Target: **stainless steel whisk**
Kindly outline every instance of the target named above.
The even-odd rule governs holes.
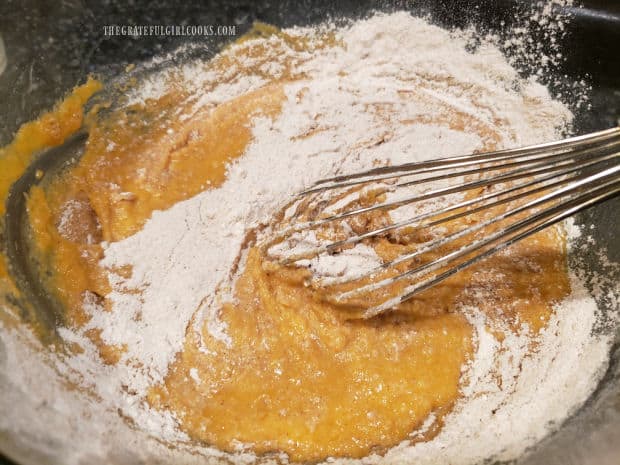
[[[338,253],[359,243],[411,228],[421,230],[460,219],[466,224],[459,229],[418,244],[417,248],[358,275],[332,279],[316,279],[314,284],[325,288],[339,284],[350,283],[345,291],[339,291],[334,298],[339,301],[383,289],[397,283],[407,283],[394,295],[390,295],[382,302],[367,309],[362,316],[372,317],[392,308],[471,265],[521,240],[582,210],[619,194],[620,190],[620,127],[618,127],[560,141],[513,149],[376,168],[368,171],[321,180],[308,189],[298,194],[286,224],[264,248],[280,264],[296,266],[303,260],[310,260],[321,255]],[[346,237],[321,243],[316,246],[282,255],[271,254],[272,246],[290,239],[293,235],[349,221],[374,212],[390,211],[406,205],[420,204],[439,198],[444,201],[441,207],[424,211],[402,220],[361,231],[346,227]],[[406,188],[415,188],[415,193],[391,199],[381,195],[401,192]],[[374,189],[376,200],[364,205],[363,198]],[[437,182],[457,181],[437,188]],[[397,272],[385,277],[385,271],[395,270],[399,266]],[[421,258],[430,255],[431,259],[421,263]],[[504,209],[497,212],[491,210],[500,206]],[[334,209],[336,202],[341,203],[340,208]],[[309,209],[314,213],[307,219]]]

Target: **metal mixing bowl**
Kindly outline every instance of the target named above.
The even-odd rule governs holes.
[[[6,49],[6,68],[0,75],[0,146],[9,142],[20,124],[32,119],[55,102],[90,72],[110,77],[122,72],[128,64],[139,64],[153,56],[173,50],[186,41],[192,41],[199,46],[192,51],[203,56],[215,53],[219,44],[233,39],[224,37],[105,37],[103,25],[126,24],[235,24],[239,36],[257,19],[280,26],[305,25],[323,21],[327,18],[358,18],[375,9],[384,10],[407,9],[421,15],[429,15],[433,22],[446,27],[462,27],[472,23],[482,30],[499,33],[514,22],[518,11],[527,9],[531,2],[523,0],[442,0],[344,1],[208,1],[207,5],[156,0],[113,1],[79,0],[57,2],[50,0],[0,0],[0,33]],[[581,7],[559,7],[573,16],[560,46],[566,59],[558,71],[564,83],[585,79],[591,86],[591,107],[578,110],[575,129],[579,133],[614,126],[620,115],[620,65],[617,48],[620,43],[620,1],[586,0]],[[616,328],[616,343],[613,347],[610,367],[594,394],[556,433],[549,436],[518,462],[522,464],[571,465],[620,465],[620,331]],[[620,263],[620,241],[619,237],[620,198],[579,215],[577,222],[596,226],[590,232],[597,245],[579,253],[591,271],[603,271],[596,251],[604,249],[610,262]],[[0,451],[21,463],[29,463],[27,451],[7,442],[0,433]],[[620,282],[620,273],[605,269],[611,281]],[[605,311],[616,311],[609,302],[599,302]],[[534,40],[545,41],[538,31],[532,31]],[[0,463],[12,463],[0,456]]]

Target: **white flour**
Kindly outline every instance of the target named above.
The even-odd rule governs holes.
[[[175,354],[181,350],[189,321],[207,322],[210,334],[223,344],[231,343],[225,327],[218,319],[214,296],[220,285],[230,283],[230,270],[238,256],[247,231],[267,222],[292,194],[329,175],[371,169],[376,163],[391,164],[467,153],[483,148],[483,136],[452,130],[435,122],[419,123],[421,117],[449,114],[450,108],[471,116],[472,122],[499,131],[498,146],[507,147],[552,140],[561,137],[572,117],[567,107],[551,98],[546,88],[532,80],[522,80],[500,51],[489,43],[483,43],[474,54],[465,51],[468,35],[452,34],[402,12],[358,22],[338,34],[345,45],[317,53],[301,66],[309,79],[285,85],[287,98],[280,118],[256,117],[252,124],[253,140],[243,156],[229,166],[227,180],[220,188],[206,191],[154,215],[140,232],[120,242],[107,244],[102,266],[110,269],[112,312],[91,308],[92,320],[82,329],[100,328],[103,341],[128,347],[119,364],[102,366],[91,343],[81,335],[63,328],[62,337],[79,343],[86,351],[57,365],[61,374],[94,391],[98,401],[74,393],[64,394],[60,384],[50,380],[54,400],[77,406],[71,425],[58,425],[58,441],[85,416],[100,418],[105,435],[93,444],[92,458],[115,457],[111,448],[143,451],[135,457],[157,455],[183,463],[201,463],[205,456],[229,456],[210,448],[183,446],[188,438],[178,430],[174,416],[149,409],[143,398],[148,387],[162,380]],[[540,338],[538,352],[527,356],[527,336],[511,336],[501,343],[485,330],[485,322],[476,309],[469,309],[469,319],[476,329],[477,353],[463,374],[463,398],[447,418],[440,434],[432,441],[411,445],[407,440],[382,457],[370,456],[361,460],[336,460],[345,463],[369,463],[472,464],[489,457],[510,460],[541,439],[585,401],[596,385],[608,360],[608,340],[592,336],[597,306],[575,278],[572,295],[559,308]],[[196,99],[195,107],[217,104],[264,85],[264,78],[253,76],[217,87]],[[326,274],[340,275],[377,264],[371,250],[361,249],[344,263],[315,262]],[[198,89],[218,76],[205,76],[200,64],[182,70],[189,87]],[[150,80],[143,97],[165,93],[165,80]],[[88,452],[79,450],[63,458],[66,465],[89,459]],[[112,269],[130,264],[134,273],[127,279],[114,274]],[[66,413],[65,405],[41,408],[44,418],[54,418],[54,411]],[[87,441],[99,427],[92,425],[73,437]],[[8,369],[20,371],[18,356],[8,351]],[[170,450],[147,435],[176,443],[179,449]],[[117,410],[136,424],[137,430],[129,429],[117,415]],[[251,453],[230,456],[239,461],[252,461]],[[280,67],[265,65],[263,72],[278,75]],[[49,379],[56,378],[50,368],[41,368]],[[15,344],[8,332],[1,332],[8,344]],[[201,382],[194,370],[191,382]],[[17,422],[17,427],[26,430],[29,425]],[[402,98],[413,93],[420,98]]]

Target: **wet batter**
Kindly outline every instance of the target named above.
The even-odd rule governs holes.
[[[318,290],[304,286],[306,271],[287,267],[267,266],[269,259],[259,247],[251,247],[234,289],[234,302],[224,304],[219,314],[233,343],[229,348],[202,329],[203,351],[194,331],[188,330],[183,351],[177,355],[164,382],[151,388],[147,400],[154,407],[171,411],[190,438],[232,452],[242,443],[257,453],[284,452],[294,461],[314,461],[330,456],[360,457],[395,445],[407,438],[433,414],[437,420],[420,440],[433,436],[441,428],[441,419],[458,401],[462,370],[475,351],[472,329],[461,309],[474,301],[472,289],[491,289],[481,309],[493,320],[505,322],[509,331],[519,331],[523,322],[535,333],[544,327],[556,303],[569,293],[564,238],[555,227],[513,246],[510,258],[495,256],[429,290],[391,314],[369,320],[352,319]],[[106,295],[111,291],[105,271],[97,264],[102,257],[102,241],[119,241],[141,229],[153,211],[167,208],[206,189],[216,189],[226,178],[226,164],[243,154],[252,137],[249,124],[254,116],[277,117],[282,111],[284,83],[300,78],[283,56],[287,71],[259,89],[214,107],[204,108],[185,121],[178,119],[186,96],[180,88],[146,105],[138,104],[92,120],[85,156],[67,172],[31,190],[27,201],[33,241],[38,250],[46,287],[64,304],[68,326],[79,328],[90,318],[83,308],[84,299],[95,299],[106,307]],[[37,130],[5,149],[0,160],[0,173],[15,173],[3,179],[2,195],[27,164],[34,150],[59,143],[82,123],[81,105],[98,86],[90,82],[34,125]],[[492,127],[484,126],[468,115],[444,108],[438,101],[433,123],[459,130],[476,132],[487,149],[493,149],[498,138]],[[97,332],[89,333],[105,363],[117,363],[125,348],[103,344]],[[395,256],[409,245],[380,240],[372,244],[382,257]],[[264,44],[244,48],[238,53],[256,56],[265,53]],[[284,37],[297,48],[316,47],[298,39]],[[214,68],[230,66],[228,57],[214,60]],[[401,98],[427,98],[411,92]]]

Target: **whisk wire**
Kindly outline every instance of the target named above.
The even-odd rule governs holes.
[[[406,228],[421,230],[468,217],[467,226],[443,236],[419,244],[415,249],[381,264],[369,271],[343,277],[318,277],[313,283],[324,288],[357,281],[363,284],[335,295],[337,301],[344,302],[353,297],[383,289],[401,281],[413,282],[385,301],[365,311],[364,316],[369,317],[379,314],[446,279],[461,270],[583,209],[620,194],[620,127],[560,141],[482,154],[467,155],[372,169],[365,172],[337,176],[317,182],[309,189],[299,194],[297,200],[303,208],[315,208],[317,219],[298,222],[299,210],[292,217],[293,223],[283,228],[268,245],[287,240],[292,233],[314,229],[377,211],[390,211],[406,205],[441,198],[441,206],[392,223],[309,248],[300,253],[289,253],[278,257],[280,263],[287,265],[328,253],[336,253],[346,247]],[[420,192],[394,199],[386,198],[382,195],[413,186]],[[387,277],[383,273],[409,262],[409,269]],[[434,187],[437,181],[464,179],[456,185]],[[360,199],[369,192],[374,193],[375,204],[365,205]],[[422,259],[429,254],[438,257],[424,263]],[[339,194],[339,208],[333,208],[334,200]],[[331,206],[335,212],[320,217]],[[491,214],[477,219],[474,215],[486,212]],[[462,198],[466,192],[476,197]],[[464,245],[459,247],[459,241],[467,240]],[[476,196],[477,188],[484,191]],[[379,280],[366,282],[371,277]],[[505,209],[494,212],[500,206]]]
[[[423,291],[445,280],[462,270],[504,249],[517,242],[538,232],[563,220],[584,209],[620,194],[620,182],[603,188],[582,197],[575,198],[556,206],[545,210],[544,214],[537,215],[530,221],[517,224],[493,237],[493,241],[504,239],[496,245],[476,255],[469,259],[455,265],[440,274],[433,275],[406,288],[404,293],[368,309],[364,313],[364,318],[370,318],[386,311],[408,300],[418,293]],[[509,238],[504,237],[516,230],[524,228],[531,222],[539,221],[542,216],[550,216],[548,219]],[[437,264],[431,263],[428,270],[418,269],[417,274],[427,271],[429,273],[441,267]],[[457,252],[449,259],[452,260],[466,254]],[[343,293],[338,296],[338,300],[342,300],[347,296]],[[488,244],[476,244],[478,249]],[[413,277],[415,273],[411,273],[408,277]]]
[[[590,195],[580,196],[579,191],[585,184],[597,182],[619,172],[620,165],[596,174],[583,178],[571,185],[550,193],[542,197],[533,200],[515,209],[503,213],[490,219],[447,236],[432,241],[423,247],[411,253],[403,255],[396,259],[381,265],[381,268],[388,268],[409,260],[428,252],[447,243],[519,214],[538,207],[555,199],[564,197],[568,194],[574,194],[566,201],[569,202]],[[369,290],[373,290],[388,284],[401,280],[426,269],[428,265],[440,265],[456,257],[464,255],[492,242],[503,235],[517,229],[528,226],[547,214],[554,213],[559,207],[560,209],[565,205],[561,204],[546,209],[539,213],[530,216],[516,223],[498,231],[485,238],[474,241],[469,245],[450,254],[444,256],[427,265],[423,265],[396,276],[365,286],[357,288],[345,295],[353,295]],[[597,196],[600,190],[620,185],[620,180],[612,179],[596,190]]]
[[[538,178],[520,185],[510,187],[496,192],[494,191],[481,196],[456,203],[441,210],[441,216],[456,210],[465,210],[456,215],[448,216],[431,223],[425,223],[426,226],[433,226],[443,222],[449,221],[487,209],[517,200],[572,181],[576,177],[565,177],[569,174],[600,164],[602,160],[598,158],[583,164],[573,164],[570,168],[555,172],[542,178]],[[434,210],[370,231],[308,250],[301,254],[288,256],[283,263],[290,264],[299,260],[305,259],[311,256],[341,248],[348,245],[352,245],[377,236],[400,229],[420,225],[422,221],[439,215],[439,211]],[[294,230],[314,228],[326,223],[320,221],[303,223],[285,231],[290,232]],[[492,203],[483,203],[498,197],[504,197]],[[518,191],[524,191],[509,197],[504,196]],[[538,184],[542,185],[529,190],[524,189]],[[480,203],[481,205],[475,208],[466,208]],[[423,197],[418,197],[416,201],[426,199]],[[557,181],[550,183],[546,183],[553,180]]]
[[[460,185],[434,189],[419,195],[415,195],[396,200],[378,203],[370,206],[357,208],[349,211],[333,215],[314,221],[305,223],[302,228],[315,228],[331,222],[343,220],[349,217],[372,212],[377,210],[397,208],[411,203],[462,192],[493,185],[499,183],[517,180],[560,170],[566,167],[576,167],[588,165],[593,160],[603,161],[615,158],[617,154],[602,152],[588,153],[589,159],[585,161],[576,160],[571,161],[574,156],[565,156],[566,164],[557,164],[549,166],[545,160],[501,174],[486,178],[473,181]],[[470,172],[460,172],[458,176],[473,174],[480,174],[481,172],[501,169],[505,169],[507,165],[500,167],[494,166]],[[421,180],[426,183],[445,179],[449,176],[438,176]],[[603,148],[620,146],[620,140]],[[410,186],[410,183],[396,184],[395,188]],[[330,185],[330,189],[336,188]]]
[[[618,143],[618,128],[611,128],[596,133],[588,134],[557,141],[519,148],[450,157],[419,162],[406,163],[394,166],[380,167],[358,173],[335,176],[318,181],[310,188],[299,193],[300,196],[326,190],[347,187],[361,183],[366,183],[369,179],[374,182],[394,177],[398,177],[413,173],[421,174],[431,169],[456,169],[462,167],[462,163],[482,163],[520,157],[525,155],[533,156],[543,153],[550,154],[557,150],[564,151],[588,149],[593,148],[610,140],[614,143]]]

